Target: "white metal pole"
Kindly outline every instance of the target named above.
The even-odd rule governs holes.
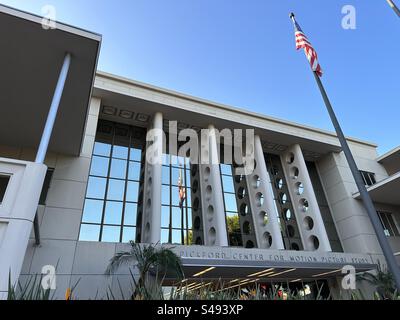
[[[49,143],[54,125],[56,118],[59,106],[63,92],[71,61],[71,57],[70,53],[67,53],[64,58],[63,64],[61,69],[57,83],[52,100],[50,108],[46,122],[45,127],[43,131],[40,143],[37,153],[35,161],[37,163],[43,163],[46,155]]]

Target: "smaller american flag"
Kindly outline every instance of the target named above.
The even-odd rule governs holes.
[[[182,184],[182,170],[180,170],[179,173],[178,183],[179,197],[179,206],[181,209],[186,198],[186,189]]]
[[[295,30],[296,48],[297,50],[304,47],[304,51],[307,58],[313,71],[316,72],[319,77],[321,77],[323,72],[322,71],[320,64],[319,65],[317,54],[311,43],[309,41],[307,37],[303,32],[301,28],[297,22],[294,17],[294,16],[293,12],[290,16],[293,22]]]

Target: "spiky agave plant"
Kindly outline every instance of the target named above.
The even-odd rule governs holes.
[[[149,244],[138,244],[130,240],[131,247],[129,251],[119,252],[111,259],[106,271],[106,275],[111,275],[123,265],[130,264],[138,269],[139,275],[137,282],[132,275],[135,285],[135,291],[133,295],[134,298],[152,299],[159,297],[160,299],[161,289],[158,283],[163,281],[166,275],[170,273],[175,275],[178,279],[182,279],[184,275],[182,265],[181,259],[169,248],[157,245]],[[156,279],[155,283],[149,284],[149,278],[150,274],[155,275]]]

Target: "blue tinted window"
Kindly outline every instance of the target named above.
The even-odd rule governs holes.
[[[94,147],[93,154],[95,155],[99,155],[107,157],[111,156],[110,155],[111,149],[111,145],[109,144],[99,142],[95,142]]]
[[[103,208],[103,203],[105,203],[101,200],[98,200],[86,199],[83,212],[82,222],[97,223],[101,223]]]
[[[89,177],[87,191],[87,197],[89,198],[93,198],[104,199],[105,195],[106,184],[107,180],[104,178],[93,177]]]
[[[101,241],[106,242],[119,242],[120,238],[120,235],[121,227],[111,226],[103,226],[102,237]]]
[[[81,226],[80,235],[79,237],[80,241],[99,241],[100,229],[100,225],[96,225],[82,224]]]
[[[135,239],[139,189],[142,155],[141,147],[136,145],[141,137],[145,143],[145,129],[126,126],[121,124],[117,125],[109,121],[99,120],[89,175],[80,231],[79,240],[88,241],[126,242]],[[129,141],[135,142],[135,146],[129,147]]]
[[[90,175],[106,177],[108,174],[109,158],[101,157],[97,156],[93,156],[91,164]]]

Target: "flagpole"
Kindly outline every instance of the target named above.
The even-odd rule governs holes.
[[[387,1],[389,5],[397,15],[400,19],[400,10],[395,4],[392,0],[387,0]]]
[[[370,197],[361,175],[358,169],[353,156],[351,152],[335,114],[328,97],[320,78],[314,70],[313,73],[319,88],[334,127],[346,158],[360,194],[363,203],[368,214],[387,262],[389,269],[393,275],[398,289],[400,292],[400,270],[395,259],[393,252],[387,239],[373,203]]]
[[[392,250],[385,234],[377,213],[357,166],[346,139],[341,128],[327,94],[320,78],[316,71],[313,71],[314,76],[322,96],[335,130],[343,151],[360,194],[362,201],[370,219],[387,263],[388,267],[394,278],[398,290],[400,293],[400,269],[396,261]],[[294,23],[295,21],[294,14],[291,12],[290,17]]]

